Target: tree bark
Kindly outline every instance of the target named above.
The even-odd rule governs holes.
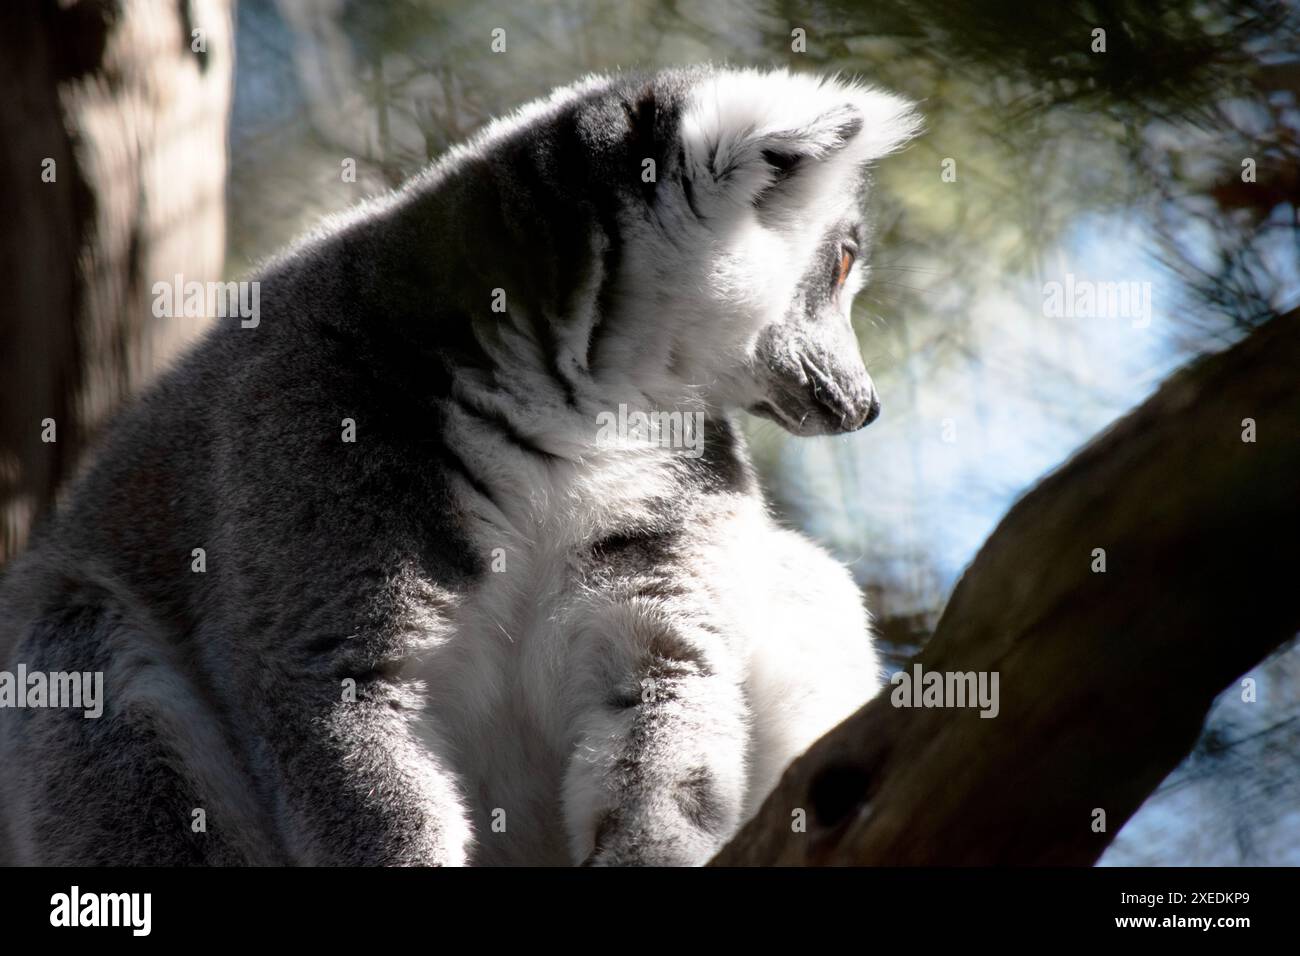
[[[1012,508],[959,581],[930,642],[914,659],[927,672],[999,672],[1000,713],[981,719],[977,709],[907,709],[892,705],[892,685],[798,758],[756,815],[715,859],[712,865],[965,864],[1091,864],[1147,796],[1193,747],[1215,696],[1300,629],[1295,546],[1300,537],[1300,311],[1270,321],[1229,350],[1203,359],[1169,379],[1152,398],[1089,444]],[[1243,441],[1244,418],[1255,421],[1256,441]],[[1105,572],[1093,571],[1097,548],[1105,550]],[[1105,812],[1105,831],[1095,832],[1096,810]]]
[[[36,0],[10,0],[0,5],[0,178],[0,286],[6,293],[6,313],[0,320],[0,566],[22,548],[34,521],[46,510],[100,426],[167,361],[205,329],[204,319],[152,315],[152,285],[159,281],[220,279],[224,253],[224,193],[227,125],[234,63],[230,0],[87,0],[73,5]],[[195,50],[195,29],[207,50]],[[43,422],[54,422],[53,440]]]

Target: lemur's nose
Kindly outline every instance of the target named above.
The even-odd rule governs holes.
[[[870,424],[880,416],[881,404],[877,396],[873,394],[864,412],[863,418],[858,427],[864,427]]]
[[[855,431],[864,427],[872,422],[878,417],[880,410],[880,402],[873,394],[868,401],[843,417],[842,426],[846,431]]]
[[[878,394],[872,382],[868,378],[864,393],[850,401],[842,423],[843,427],[849,431],[858,430],[873,422],[879,415],[881,408]]]

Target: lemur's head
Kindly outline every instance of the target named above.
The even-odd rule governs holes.
[[[772,71],[692,68],[639,77],[591,78],[502,122],[478,149],[482,153],[512,152],[511,170],[528,157],[530,196],[537,183],[558,184],[558,191],[535,217],[548,260],[560,262],[544,279],[565,317],[553,344],[556,373],[593,384],[608,396],[626,388],[661,404],[695,399],[713,408],[747,408],[801,435],[849,432],[873,420],[880,406],[850,322],[852,300],[867,278],[870,231],[864,215],[869,163],[905,144],[920,124],[910,104],[900,97],[839,79]],[[578,234],[583,253],[559,253]]]
[[[656,372],[666,371],[676,384],[699,387],[710,403],[749,409],[800,435],[849,432],[871,422],[879,411],[879,398],[861,357],[850,319],[853,299],[868,273],[870,232],[864,213],[868,163],[896,149],[914,135],[918,120],[909,103],[899,97],[850,83],[785,72],[727,71],[660,75],[627,107],[634,136],[656,164],[654,188],[642,190],[643,205],[625,209],[622,293],[612,304],[628,314],[606,318],[661,330]],[[639,334],[624,341],[654,356],[656,341]],[[637,129],[650,123],[653,135]]]
[[[716,378],[717,393],[800,434],[851,432],[875,419],[881,407],[850,324],[854,296],[866,280],[870,234],[864,214],[868,165],[914,135],[917,118],[905,100],[867,88],[798,74],[739,72],[717,74],[693,85],[680,117],[680,168],[670,186],[693,215],[699,255],[689,277],[709,298],[699,317],[698,339],[708,346],[696,375]]]

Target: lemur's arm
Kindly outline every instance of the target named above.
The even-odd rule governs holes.
[[[575,675],[578,706],[571,728],[575,744],[564,782],[564,814],[574,862],[592,865],[698,865],[706,862],[738,824],[745,796],[748,722],[740,669],[718,633],[708,626],[706,610],[682,598],[619,597],[592,611],[580,637],[585,659]]]
[[[469,828],[449,771],[415,739],[401,690],[362,679],[354,699],[339,693],[340,681],[302,682],[282,689],[283,705],[260,706],[269,724],[262,733],[272,771],[278,829],[285,837],[291,861],[311,865],[460,865],[467,861]]]

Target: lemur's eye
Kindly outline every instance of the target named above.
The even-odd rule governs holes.
[[[839,288],[844,285],[849,275],[856,258],[854,249],[846,245],[841,247],[839,264],[836,280],[836,287]]]

